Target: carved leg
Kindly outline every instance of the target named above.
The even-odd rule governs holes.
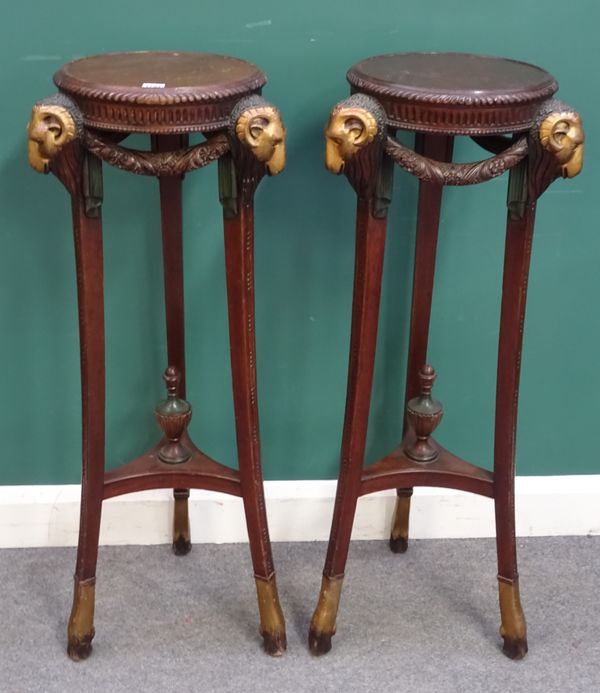
[[[63,94],[57,94],[34,104],[28,130],[30,163],[34,169],[45,173],[52,172],[70,193],[71,201],[77,272],[82,398],[82,481],[79,538],[77,552],[73,604],[68,626],[68,655],[75,660],[86,658],[90,654],[94,635],[94,610],[95,578],[104,483],[105,403],[103,261],[101,211],[102,195],[102,172],[100,160],[84,152],[81,146],[83,121],[75,103]]]
[[[185,400],[185,350],[182,219],[182,176],[160,176],[159,179],[163,254],[166,322],[167,330],[168,364],[177,368],[181,376],[179,395]],[[188,503],[189,489],[174,489],[173,552],[177,555],[186,555],[191,549]],[[152,136],[152,149],[159,152],[186,148],[188,136],[170,135]]]
[[[276,656],[283,654],[286,648],[285,622],[278,598],[268,530],[260,456],[256,374],[256,359],[254,313],[253,222],[252,203],[240,205],[238,213],[224,215],[226,272],[233,392],[240,477],[260,614],[260,631],[264,641],[264,649],[268,654]]]
[[[513,219],[509,216],[507,226],[499,343],[496,403],[494,461],[494,476],[499,592],[501,619],[500,632],[504,640],[504,653],[510,658],[519,659],[525,656],[527,649],[526,625],[519,595],[516,549],[514,497],[515,455],[518,395],[523,328],[525,315],[527,284],[536,205],[531,204],[526,206],[523,218]]]
[[[336,619],[356,506],[360,488],[370,404],[377,334],[378,316],[387,219],[371,216],[369,201],[359,200],[357,213],[356,234],[356,251],[353,308],[347,395],[339,477],[330,538],[319,600],[311,622],[309,634],[309,645],[313,654],[323,654],[331,650],[331,638],[335,633]]]
[[[419,371],[427,362],[427,351],[435,269],[436,253],[443,189],[441,185],[420,181],[417,218],[410,332],[405,403],[419,394]],[[409,489],[397,489],[397,498],[389,545],[393,553],[404,553],[408,546],[409,519],[411,498],[413,490]],[[454,138],[450,136],[416,134],[415,151],[438,161],[451,162]]]
[[[584,135],[579,115],[565,104],[551,100],[541,108],[535,124],[529,133],[528,159],[510,171],[508,202],[508,210],[500,326],[497,380],[494,461],[494,480],[501,626],[500,631],[504,641],[503,651],[509,658],[518,659],[524,657],[528,649],[525,617],[520,601],[516,550],[514,494],[516,430],[523,329],[525,316],[527,285],[535,218],[536,200],[557,177],[574,177],[580,172],[583,161],[583,147]]]
[[[83,435],[83,467],[79,538],[76,566],[73,604],[68,626],[68,654],[74,660],[84,659],[90,654],[94,635],[94,600],[95,578],[104,483],[104,426],[105,404],[104,337],[103,267],[102,232],[100,213],[94,218],[86,216],[82,199],[74,198],[72,203],[77,267],[81,360]]]

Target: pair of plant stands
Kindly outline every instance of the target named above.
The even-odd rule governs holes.
[[[174,552],[185,555],[191,548],[187,505],[190,487],[239,495],[244,503],[265,651],[277,656],[286,649],[285,622],[278,598],[266,517],[259,446],[254,320],[253,195],[264,174],[277,175],[285,165],[285,130],[278,110],[259,95],[267,77],[256,66],[238,59],[207,54],[141,52],[97,56],[68,63],[53,77],[60,93],[35,104],[28,130],[30,163],[37,171],[54,173],[71,196],[76,255],[82,377],[83,463],[80,531],[75,574],[74,598],[68,629],[68,653],[75,660],[91,652],[100,519],[103,500],[137,490],[174,488]],[[356,256],[347,400],[336,501],[320,596],[310,627],[309,642],[313,654],[328,652],[334,632],[355,510],[359,496],[385,489],[397,488],[397,502],[389,546],[399,554],[407,549],[410,500],[414,486],[438,486],[473,492],[495,500],[500,611],[505,654],[515,659],[527,652],[526,626],[519,595],[515,537],[514,489],[517,404],[527,281],[537,199],[556,178],[577,176],[583,161],[583,132],[579,114],[552,98],[559,86],[549,73],[526,63],[466,54],[411,54],[382,55],[356,64],[347,74],[354,95],[334,106],[326,131],[326,166],[332,173],[345,175],[357,193]],[[442,405],[430,396],[436,373],[426,360],[439,220],[443,186],[480,184],[509,170],[507,223],[499,339],[493,472],[470,464],[440,446],[431,436],[443,415]],[[105,384],[102,222],[102,162],[137,174],[157,176],[160,190],[168,363],[164,376],[168,395],[153,411],[164,436],[151,450],[125,465],[105,472],[104,430]],[[223,210],[232,379],[239,471],[210,459],[191,440],[186,430],[193,410],[185,398],[185,371],[181,184],[185,173],[218,161],[220,198]],[[420,179],[407,377],[405,425],[400,445],[384,458],[364,468],[364,454],[371,394],[385,238],[394,164]],[[469,136],[493,156],[474,163],[452,163],[453,137]],[[120,144],[131,132],[151,135],[150,151],[138,151]],[[404,147],[394,136],[398,129],[416,132],[416,151]],[[189,133],[202,133],[206,141],[190,147]]]

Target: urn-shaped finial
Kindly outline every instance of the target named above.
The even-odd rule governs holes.
[[[185,463],[191,456],[191,452],[179,441],[188,426],[192,414],[191,405],[186,401],[178,396],[181,379],[181,375],[175,367],[169,366],[165,371],[163,377],[168,393],[167,398],[159,403],[155,409],[155,417],[165,436],[166,442],[159,448],[158,455],[161,461],[171,464]]]
[[[437,400],[432,399],[431,392],[436,376],[435,370],[429,365],[424,365],[419,373],[421,392],[419,396],[412,399],[407,403],[406,412],[408,422],[414,431],[417,439],[405,447],[405,452],[408,457],[417,462],[430,462],[437,458],[439,453],[431,443],[430,437],[439,424],[443,416],[443,405]]]

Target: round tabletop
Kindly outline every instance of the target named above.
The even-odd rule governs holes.
[[[390,124],[399,128],[448,134],[492,134],[523,131],[530,128],[540,105],[557,91],[558,85],[552,75],[535,65],[502,58],[460,53],[398,53],[371,57],[356,64],[348,72],[347,77],[354,91],[368,94],[378,99],[386,110]]]
[[[259,93],[266,82],[266,75],[253,64],[237,58],[206,53],[145,51],[141,52],[115,53],[87,57],[68,63],[55,73],[54,81],[60,91],[73,98],[81,110],[85,124],[94,128],[132,132],[169,133],[180,133],[196,131],[213,131],[227,126],[230,111],[238,100],[244,96]]]

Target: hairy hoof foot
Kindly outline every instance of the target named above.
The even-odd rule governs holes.
[[[391,537],[389,541],[389,546],[392,552],[397,554],[406,553],[408,546],[408,540],[402,537],[395,538]]]
[[[328,633],[315,631],[311,628],[309,632],[309,648],[312,655],[319,656],[328,653],[332,647],[332,637],[334,633]]]
[[[259,577],[255,577],[260,618],[260,632],[263,638],[265,652],[272,656],[280,656],[285,652],[287,645],[285,623],[279,600],[275,577],[274,573],[268,580]]]
[[[67,651],[68,656],[74,661],[80,661],[88,658],[92,651],[92,640],[95,634],[94,629],[92,632],[69,641]]]
[[[95,587],[95,577],[81,582],[76,576],[75,579],[73,603],[68,626],[68,642],[67,653],[72,660],[79,661],[88,657],[92,649],[92,640],[95,634],[94,625]]]
[[[523,658],[528,652],[526,623],[520,599],[518,580],[507,581],[499,578],[499,594],[501,617],[500,634],[504,640],[503,651],[508,658],[519,660]]]
[[[309,633],[309,648],[312,654],[317,655],[325,654],[330,651],[332,645],[331,640],[336,631],[336,622],[343,582],[343,576],[329,578],[331,577],[323,576],[318,603],[312,618]]]
[[[262,632],[264,651],[269,655],[275,657],[282,656],[286,650],[287,646],[286,632],[278,633],[268,633]]]
[[[504,637],[503,652],[508,658],[515,660],[519,660],[524,658],[528,651],[527,638],[515,639],[507,637]]]
[[[179,536],[173,541],[172,548],[174,554],[178,556],[182,556],[186,555],[191,551],[192,545],[191,541],[183,536]]]

